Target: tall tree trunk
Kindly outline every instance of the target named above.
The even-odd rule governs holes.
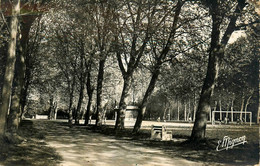
[[[219,62],[218,57],[215,56],[217,55],[213,55],[211,54],[209,59],[209,63],[208,70],[204,83],[200,97],[198,108],[196,115],[195,121],[192,133],[191,139],[196,140],[205,138],[205,134],[207,119],[209,113],[211,109],[210,108],[210,99],[211,99],[215,84],[218,75],[219,67]]]
[[[22,88],[24,84],[24,70],[25,70],[23,55],[22,57],[22,52],[19,52],[19,54],[17,56],[15,68],[15,74],[13,86],[13,94],[11,98],[11,103],[10,110],[8,118],[8,123],[7,128],[8,132],[12,133],[16,133],[17,130],[20,122],[20,118],[21,108],[20,102],[21,96]]]
[[[53,95],[50,96],[50,100],[49,103],[50,101],[49,114],[49,119],[52,120],[54,119],[55,113],[57,106],[57,104],[54,100],[54,99]]]
[[[193,121],[195,121],[196,109],[196,96],[194,92],[194,109],[193,107],[194,111],[193,116]]]
[[[154,89],[160,73],[158,68],[155,72],[154,71],[148,87],[145,94],[141,104],[140,109],[138,113],[137,119],[134,127],[133,132],[137,133],[140,130],[142,122],[146,109],[148,102],[148,100],[152,93]]]
[[[220,58],[223,54],[223,53],[220,48],[219,41],[220,30],[221,20],[218,16],[214,15],[212,16],[213,22],[213,27],[211,37],[211,48],[210,48],[208,64],[206,78],[205,78],[201,93],[197,112],[196,113],[196,118],[193,128],[191,138],[191,140],[195,141],[206,138],[205,137],[206,127],[208,115],[211,109],[210,106],[210,99],[211,99],[218,76],[220,62]]]
[[[69,125],[72,126],[73,117],[73,113],[72,109],[74,94],[74,90],[76,82],[76,76],[74,75],[73,77],[71,86],[69,86],[69,97],[70,95],[69,102],[69,106],[68,110],[69,108],[68,121]]]
[[[188,121],[190,119],[191,115],[190,116],[191,110],[190,112],[191,108],[190,100],[189,98],[188,107]]]
[[[234,99],[232,99],[231,104],[231,122],[235,121],[234,120],[233,109],[234,103]]]
[[[226,111],[229,111],[230,106],[230,102],[228,102],[227,106]],[[228,118],[228,112],[226,112],[226,118]]]
[[[256,121],[257,123],[258,124],[259,124],[260,116],[260,59],[258,56],[257,58],[257,67],[258,77],[258,81],[257,96],[258,106],[257,117],[256,115],[257,119]],[[258,50],[260,51],[259,47]]]
[[[244,115],[245,119],[244,117],[245,123],[247,121],[246,118],[247,108],[249,104],[253,94],[251,95],[250,95],[246,101],[245,108],[245,117]],[[253,92],[252,91],[252,93],[253,93]]]
[[[85,125],[88,125],[89,124],[90,116],[90,112],[92,104],[93,92],[92,93],[88,95],[88,100],[87,109],[85,115]]]
[[[29,88],[30,83],[29,83],[30,81],[25,80],[25,84],[22,90],[21,95],[20,101],[21,107],[21,117],[22,115],[21,119],[25,113],[25,107],[27,103],[28,88]],[[27,79],[29,75],[25,74],[28,75],[24,77],[27,77],[24,79]],[[27,71],[27,68],[26,69]]]
[[[12,132],[16,132],[17,129],[20,122],[21,115],[25,105],[25,103],[23,100],[23,95],[27,96],[28,95],[22,93],[27,93],[28,85],[27,86],[26,92],[24,87],[25,83],[25,79],[26,65],[24,56],[26,55],[27,45],[29,37],[29,32],[32,24],[36,17],[34,16],[23,16],[22,19],[23,23],[21,27],[21,36],[22,36],[20,40],[17,44],[17,46],[19,45],[18,53],[16,61],[15,70],[15,75],[13,87],[14,90],[13,93],[10,112],[8,119],[8,130]],[[25,99],[26,101],[26,96]]]
[[[179,120],[180,114],[179,101],[179,99],[177,99],[177,110],[178,114],[177,117],[178,115],[177,119],[179,122],[180,118]]]
[[[21,26],[21,33],[22,37],[20,41],[21,45],[21,55],[23,56],[22,58],[21,69],[18,70],[22,70],[21,71],[20,75],[24,76],[19,78],[21,79],[20,81],[22,85],[21,87],[22,87],[20,94],[21,117],[24,112],[24,109],[26,104],[28,89],[29,86],[31,82],[32,77],[31,72],[32,69],[30,65],[31,65],[30,62],[31,58],[29,57],[28,56],[28,47],[29,33],[32,25],[38,16],[30,15],[28,16],[22,16],[22,22],[23,22]]]
[[[89,123],[90,116],[90,112],[92,104],[93,93],[94,89],[91,84],[91,72],[90,74],[91,70],[91,66],[90,65],[90,70],[88,72],[87,81],[86,88],[87,86],[88,100],[87,109],[85,115],[85,125],[88,125]]]
[[[86,74],[87,74],[86,70],[85,66],[84,68],[85,62],[84,56],[85,54],[83,49],[80,58],[80,70],[81,68],[80,76],[79,81],[80,79],[80,90],[78,102],[76,111],[75,120],[75,124],[77,124],[78,126],[79,122],[81,113],[81,108],[84,96],[84,91],[86,79]]]
[[[242,113],[244,109],[244,94],[241,99],[241,103],[240,114],[240,120],[242,120]]]
[[[102,94],[103,96],[102,91],[103,86],[104,72],[104,68],[106,60],[107,57],[103,55],[105,57],[100,57],[103,59],[100,59],[99,64],[99,69],[97,83],[97,103],[96,120],[96,126],[101,126],[102,124],[102,110],[103,112],[102,105]]]
[[[185,102],[184,107],[184,121],[187,121],[187,107]]]
[[[77,106],[75,118],[75,124],[77,124],[78,126],[80,117],[82,103],[83,101],[84,96],[85,78],[85,74],[82,73],[81,76],[80,81],[81,79],[80,84],[80,92]]]
[[[223,118],[222,117],[222,104],[220,99],[219,102],[219,106],[220,116],[220,120],[221,122]]]
[[[8,48],[8,50],[5,73],[4,77],[4,81],[2,89],[2,96],[1,98],[2,102],[0,106],[0,136],[3,136],[5,131],[6,124],[8,112],[10,107],[10,103],[12,90],[12,85],[14,76],[14,72],[16,57],[16,44],[18,28],[18,16],[20,12],[20,0],[13,0],[12,16],[10,24],[10,38]]]
[[[125,114],[127,105],[126,100],[129,94],[130,86],[131,75],[126,75],[124,78],[124,83],[122,92],[119,104],[119,108],[117,112],[117,118],[115,126],[115,129],[118,130],[124,129]]]
[[[259,56],[256,56],[257,64],[258,70],[257,68],[258,76],[258,94],[257,92],[258,104],[257,119],[257,124],[259,124],[260,116],[260,60]],[[258,7],[256,7],[257,11],[257,13],[260,17],[260,2],[258,1],[254,1],[255,3],[257,2],[258,4],[259,5],[254,4]],[[260,49],[260,48],[257,48],[259,53]],[[255,33],[258,34],[259,34],[259,33]],[[259,32],[259,30],[257,31]]]

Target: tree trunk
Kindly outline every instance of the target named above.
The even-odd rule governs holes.
[[[85,56],[84,50],[82,50],[80,58],[80,70],[81,68],[80,76],[79,81],[80,79],[80,92],[77,106],[75,118],[75,124],[77,124],[78,126],[79,122],[81,113],[81,108],[84,96],[84,91],[86,79],[87,72],[85,66],[84,68],[85,63],[84,54]]]
[[[229,111],[230,106],[230,102],[228,102],[227,106],[226,111]],[[228,118],[228,112],[226,112],[226,118]]]
[[[54,103],[54,98],[51,94],[50,100],[49,115],[49,119],[52,120],[53,120],[55,115],[55,111],[57,107],[57,103],[55,101]]]
[[[253,94],[249,96],[246,102],[245,107],[245,118],[244,119],[246,123],[246,118],[247,108],[250,102],[251,98]]]
[[[5,72],[3,85],[2,90],[2,96],[1,98],[2,102],[0,106],[0,136],[3,136],[5,131],[6,124],[8,112],[10,107],[10,103],[12,90],[12,85],[14,76],[14,72],[16,57],[16,43],[18,28],[18,16],[20,12],[20,0],[13,0],[12,16],[10,24],[10,39],[8,47],[8,53]]]
[[[101,60],[100,58],[99,65],[99,69],[97,83],[97,103],[96,120],[96,126],[101,126],[102,124],[102,110],[103,112],[102,105],[102,94],[103,96],[102,91],[103,86],[104,72],[104,68],[106,60],[107,57],[105,55],[104,58],[103,56]]]
[[[193,121],[195,121],[196,109],[196,96],[194,94],[194,108],[193,117]]]
[[[205,134],[207,119],[209,113],[211,109],[210,108],[210,100],[212,96],[215,84],[218,74],[219,68],[219,64],[218,59],[215,55],[211,55],[209,59],[209,62],[208,71],[205,79],[200,98],[197,113],[196,111],[196,116],[191,137],[192,140],[196,140],[203,139],[205,138]]]
[[[206,127],[208,116],[209,113],[211,109],[210,106],[210,101],[213,94],[214,89],[218,76],[220,61],[220,57],[225,53],[223,52],[222,52],[220,47],[219,42],[220,29],[221,21],[219,17],[215,15],[212,16],[213,22],[213,27],[211,37],[211,48],[210,48],[208,64],[206,78],[205,78],[201,93],[197,112],[196,113],[196,118],[193,128],[191,138],[191,140],[196,141],[198,141],[205,138]]]
[[[20,98],[21,102],[20,100],[21,106],[21,113],[24,114],[25,112],[25,108],[27,101],[27,95],[29,86],[30,82],[29,84],[30,81],[25,81],[25,84],[22,90],[21,95],[21,100]],[[26,75],[25,77],[27,77]]]
[[[257,121],[256,119],[257,124],[259,124],[260,116],[260,59],[259,56],[257,60],[258,64],[257,63],[258,69],[257,68],[258,73],[258,90],[257,88],[258,93],[257,94],[258,106],[257,117],[256,115],[257,119]]]
[[[234,120],[233,111],[234,99],[232,99],[231,104],[231,122],[235,121]]]
[[[89,123],[90,116],[90,112],[92,104],[93,93],[94,89],[91,85],[91,75],[90,70],[91,72],[91,67],[90,65],[90,69],[88,73],[87,79],[87,83],[86,87],[87,87],[88,98],[88,102],[87,109],[85,115],[85,125],[88,125]]]
[[[187,107],[185,102],[184,107],[184,121],[187,121]]]
[[[22,114],[22,113],[24,109],[26,98],[27,95],[22,93],[27,93],[28,85],[27,86],[25,90],[25,77],[26,67],[25,60],[24,56],[26,55],[27,45],[29,36],[29,32],[32,24],[36,17],[34,16],[22,16],[23,23],[21,27],[21,34],[22,36],[20,40],[17,44],[17,46],[19,45],[18,53],[16,61],[15,70],[15,74],[13,87],[14,91],[13,92],[10,113],[8,119],[8,130],[11,132],[15,132],[18,128]],[[24,94],[25,95],[25,99],[23,99]]]
[[[141,104],[140,109],[138,113],[137,119],[134,127],[133,132],[137,133],[140,130],[142,122],[146,109],[148,102],[148,100],[152,93],[155,87],[156,83],[158,79],[159,74],[160,74],[159,70],[156,70],[153,74],[148,87],[145,94]]]
[[[22,20],[23,24],[21,26],[21,33],[22,37],[20,42],[21,44],[21,55],[23,56],[23,60],[21,65],[22,67],[22,71],[20,74],[24,76],[22,77],[21,78],[22,88],[20,93],[20,98],[21,116],[24,112],[24,109],[26,104],[28,89],[28,88],[31,83],[32,76],[31,73],[32,68],[30,63],[31,57],[28,57],[28,47],[29,33],[32,25],[38,16],[30,15],[28,16],[22,16]]]
[[[24,81],[24,71],[25,69],[23,63],[24,65],[24,60],[22,54],[22,52],[19,52],[19,54],[17,56],[15,68],[15,74],[13,86],[13,94],[11,98],[11,102],[10,111],[8,118],[8,123],[7,128],[8,132],[12,133],[16,133],[17,130],[20,122],[21,107],[20,102],[22,89]]]
[[[215,105],[213,110],[216,111],[217,109],[217,101],[215,101]]]
[[[82,102],[83,102],[84,94],[84,90],[85,78],[84,74],[82,74],[80,84],[80,92],[77,106],[75,118],[75,124],[77,124],[78,126],[80,117]]]
[[[222,117],[222,104],[220,99],[219,102],[219,106],[220,116],[220,120],[221,122],[223,118]]]
[[[85,115],[85,125],[88,125],[89,124],[90,116],[90,112],[92,104],[93,91],[92,94],[88,95],[88,100],[87,109]]]
[[[242,119],[242,114],[244,107],[244,94],[241,99],[241,103],[240,114],[240,122]]]
[[[73,77],[71,86],[69,86],[69,92],[70,98],[69,102],[69,106],[68,110],[69,108],[68,122],[71,127],[72,125],[73,117],[73,113],[72,109],[74,94],[74,90],[76,82],[76,76],[74,75]]]
[[[188,120],[190,120],[191,114],[190,116],[191,112],[191,107],[190,100],[189,98],[188,107]]]
[[[127,96],[129,95],[130,83],[131,75],[128,75],[124,77],[124,83],[123,90],[121,96],[121,98],[119,104],[119,109],[117,113],[117,118],[115,128],[117,130],[125,129],[124,128],[125,114],[127,105],[126,102]]]
[[[177,120],[179,121],[180,114],[179,101],[177,98],[177,113],[178,111],[177,115],[178,113],[177,117],[178,115]]]

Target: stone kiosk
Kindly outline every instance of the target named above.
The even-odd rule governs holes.
[[[137,118],[138,114],[139,107],[135,106],[128,106],[126,107],[125,120],[125,126],[134,126],[134,124]],[[115,121],[117,116],[117,111],[120,109],[117,107],[114,109],[115,113]]]

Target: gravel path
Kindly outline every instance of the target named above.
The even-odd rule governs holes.
[[[117,139],[112,136],[106,136],[98,133],[94,133],[82,127],[76,127],[70,128],[57,122],[43,121],[35,121],[35,127],[41,131],[45,133],[45,140],[48,146],[55,148],[58,154],[62,156],[63,160],[60,164],[62,166],[89,166],[93,165],[100,166],[141,166],[175,166],[203,165],[198,163],[186,160],[182,158],[175,157],[173,158],[169,156],[163,151],[159,149],[142,146],[142,144],[125,139]]]

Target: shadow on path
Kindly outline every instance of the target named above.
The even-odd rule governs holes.
[[[175,165],[203,165],[203,164],[194,162],[181,158],[169,156],[167,153],[159,148],[150,148],[147,146],[143,146],[143,143],[137,141],[137,142],[127,139],[117,139],[113,136],[108,136],[98,133],[93,132],[89,130],[86,130],[86,127],[74,127],[70,128],[62,123],[47,121],[34,121],[36,127],[40,130],[45,132],[46,137],[45,142],[51,147],[56,149],[58,153],[62,156],[63,160],[60,165],[67,166],[74,166],[95,165],[100,166],[115,165],[119,166],[138,165],[170,166]]]

